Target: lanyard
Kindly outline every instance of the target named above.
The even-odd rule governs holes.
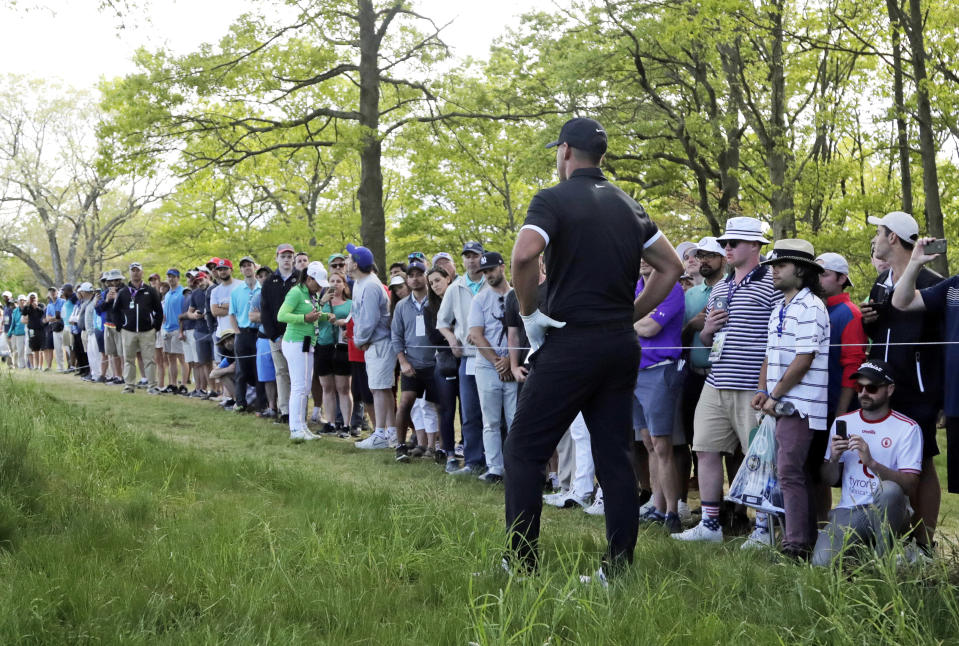
[[[783,303],[779,311],[778,317],[779,321],[777,327],[777,334],[780,339],[783,334],[785,317],[789,307],[792,302],[789,303]]]
[[[753,275],[762,265],[756,265],[737,285],[732,279],[729,283],[727,297],[727,308],[731,305],[734,296],[739,289],[741,287],[750,282]]]

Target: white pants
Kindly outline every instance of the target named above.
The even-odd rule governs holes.
[[[14,357],[15,365],[19,368],[24,370],[27,366],[27,357],[28,347],[25,335],[9,337],[11,348]]]
[[[411,421],[415,430],[423,430],[430,434],[438,432],[439,417],[435,403],[427,401],[424,397],[416,400],[411,410]]]
[[[570,426],[569,433],[574,445],[575,461],[575,469],[571,489],[575,493],[581,496],[585,496],[593,493],[595,472],[591,448],[590,435],[581,411]]]
[[[101,371],[101,354],[98,345],[95,332],[83,332],[86,336],[86,349],[90,374],[90,378],[97,379],[102,376]]]
[[[288,366],[290,379],[289,412],[289,427],[291,432],[308,431],[306,416],[308,399],[311,391],[312,374],[314,365],[313,346],[308,353],[302,350],[303,345],[301,341],[292,342],[283,340],[282,345],[282,352]]]
[[[62,371],[64,367],[63,358],[63,344],[62,331],[60,332],[53,332],[54,354],[57,369]]]

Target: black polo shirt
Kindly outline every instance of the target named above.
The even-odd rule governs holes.
[[[547,240],[545,258],[548,289],[548,316],[575,325],[632,322],[635,286],[638,279],[642,251],[661,235],[640,204],[609,182],[598,168],[575,170],[566,181],[539,192],[531,201],[523,228],[535,230]]]
[[[295,285],[297,280],[295,270],[285,281],[277,270],[261,286],[261,324],[263,328],[263,335],[270,340],[275,340],[283,336],[286,328],[286,324],[278,321],[277,314],[289,290]]]

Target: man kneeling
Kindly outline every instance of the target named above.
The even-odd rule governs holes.
[[[824,481],[835,485],[841,479],[841,503],[829,513],[829,521],[816,543],[812,559],[814,565],[827,566],[836,558],[845,544],[869,543],[880,556],[886,553],[908,523],[911,512],[908,507],[908,496],[917,485],[922,461],[922,431],[915,421],[890,409],[889,400],[895,388],[894,381],[885,362],[874,360],[864,363],[852,376],[857,382],[861,410],[837,417],[831,429],[831,441],[822,470]]]

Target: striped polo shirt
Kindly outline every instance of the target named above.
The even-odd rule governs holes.
[[[782,300],[782,293],[773,287],[771,272],[767,266],[759,265],[737,285],[734,274],[719,282],[712,288],[707,305],[707,314],[712,311],[716,298],[720,296],[729,298],[729,317],[724,327],[717,334],[726,331],[726,337],[720,358],[712,364],[707,383],[717,389],[744,390],[756,390],[762,364],[765,358],[769,317],[774,305]]]
[[[829,374],[830,330],[830,319],[825,304],[807,288],[802,288],[788,304],[781,302],[774,308],[768,320],[766,390],[771,393],[798,354],[814,354],[812,364],[798,383],[783,396],[782,401],[790,401],[801,416],[808,417],[811,430],[826,430]]]

